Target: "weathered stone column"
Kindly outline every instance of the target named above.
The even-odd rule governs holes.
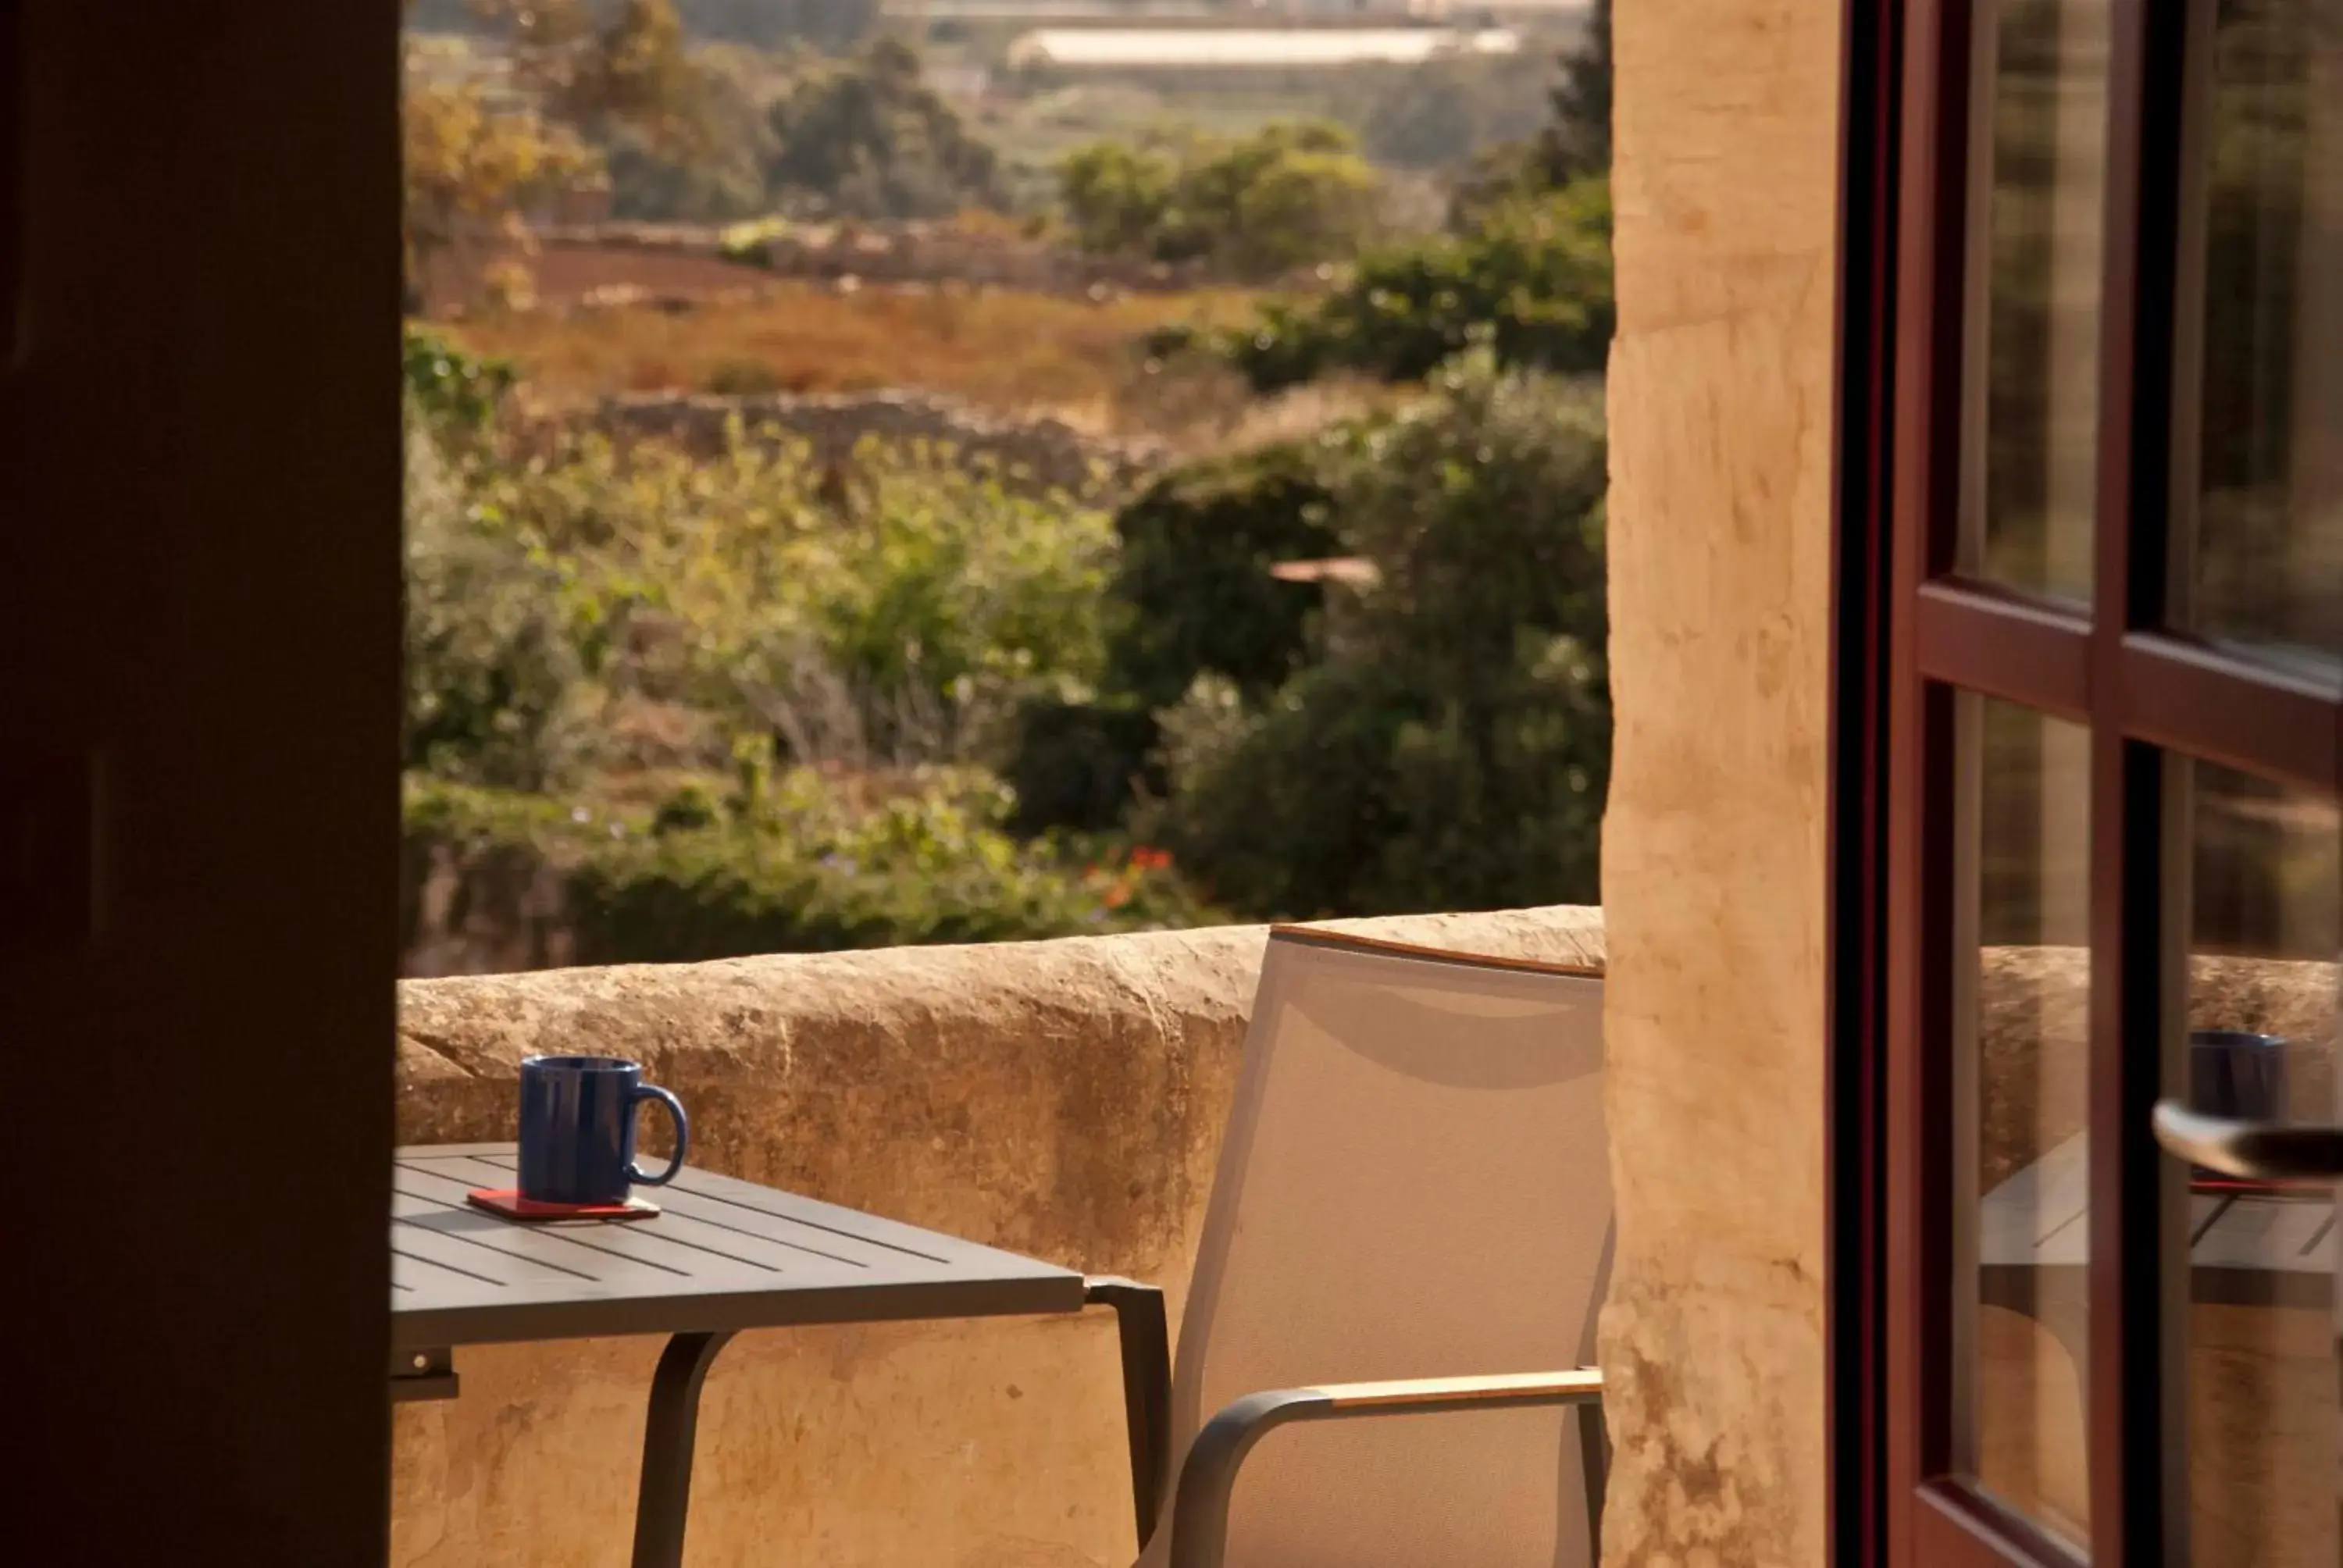
[[[1608,1564],[1821,1564],[1825,1555],[1824,1404],[1824,901],[1838,7],[1811,0],[1634,0],[1615,12],[1618,329],[1609,378],[1612,663],[1617,728],[1603,881],[1611,952],[1606,1073],[1620,1243],[1601,1343],[1615,1458],[1604,1533]]]

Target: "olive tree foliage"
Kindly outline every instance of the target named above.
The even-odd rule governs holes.
[[[1216,900],[1250,914],[1298,917],[1505,907],[1594,900],[1611,736],[1604,560],[1604,436],[1599,387],[1535,371],[1501,369],[1485,350],[1462,357],[1406,411],[1366,427],[1327,459],[1328,522],[1345,550],[1372,568],[1366,587],[1329,589],[1322,656],[1264,698],[1246,698],[1232,682],[1206,677],[1161,718],[1170,788],[1156,829]]]
[[[1151,136],[1136,144],[1105,141],[1077,148],[1059,166],[1060,198],[1066,223],[1079,244],[1093,253],[1142,256],[1162,262],[1209,260],[1240,275],[1267,277],[1320,261],[1348,259],[1374,233],[1383,182],[1349,130],[1329,121],[1277,122],[1242,138],[1173,133]]]
[[[946,216],[969,206],[997,206],[1003,197],[999,158],[992,147],[970,133],[951,106],[922,81],[919,55],[896,39],[881,38],[853,57],[812,67],[772,105],[767,116],[773,151],[765,168],[769,190],[785,204],[863,217]]]
[[[643,220],[726,221],[781,208],[808,215],[892,217],[942,216],[970,206],[998,206],[1003,199],[998,156],[922,79],[920,56],[899,40],[880,36],[856,53],[830,57],[803,48],[781,56],[698,38],[685,0],[465,0],[467,18],[498,38],[505,78],[494,99],[467,88],[415,87],[413,91],[463,95],[479,115],[510,116],[512,131],[553,130],[591,154],[591,172],[607,180],[615,216]],[[867,32],[868,8],[845,7],[820,41],[842,46]]]
[[[605,141],[617,126],[629,126],[666,151],[699,145],[708,133],[701,116],[702,72],[687,49],[685,28],[672,0],[472,0],[478,15],[505,32],[514,85],[543,105],[547,113],[595,141]]]
[[[1552,63],[1532,50],[1499,55],[1451,48],[1417,64],[1358,65],[1342,74],[1334,94],[1335,108],[1346,123],[1359,127],[1366,152],[1379,163],[1403,168],[1440,170],[1457,166],[1489,146],[1518,144],[1537,137],[1547,122],[1552,100]]]
[[[724,139],[708,71],[689,55],[672,0],[468,0],[470,15],[505,36],[510,67],[508,82],[493,88],[478,80],[435,81],[409,68],[402,105],[408,275],[416,280],[434,255],[475,239],[511,256],[528,249],[522,215],[589,177],[605,177],[614,161],[648,156],[670,162],[703,158]]]
[[[1613,0],[1593,0],[1583,45],[1563,57],[1563,78],[1551,95],[1552,118],[1537,140],[1548,182],[1556,186],[1583,176],[1609,174],[1612,161],[1614,103]]]
[[[764,161],[769,153],[758,56],[696,43],[679,0],[465,0],[473,21],[496,31],[508,66],[509,100],[569,133],[592,150],[609,188],[613,213],[625,218],[719,220],[749,216],[765,207]]]
[[[695,51],[699,74],[690,107],[694,134],[679,142],[626,124],[611,127],[602,146],[610,186],[612,216],[626,220],[698,222],[724,222],[759,216],[769,209],[764,167],[773,150],[766,121],[767,100],[761,83],[761,58],[739,50],[721,47]]]
[[[416,280],[435,256],[477,243],[500,247],[526,246],[521,213],[599,166],[598,156],[574,133],[529,107],[495,105],[478,85],[410,82],[403,100],[404,236],[407,276]]]

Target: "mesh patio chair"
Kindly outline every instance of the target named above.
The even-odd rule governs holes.
[[[1093,1297],[1121,1312],[1142,1568],[1568,1568],[1594,1562],[1606,1457],[1593,1337],[1612,1261],[1612,1204],[1601,1101],[1601,978],[1587,972],[1282,928],[1272,934],[1180,1338],[1176,1375],[1167,1377],[1160,1293],[1122,1281],[1093,1281]]]

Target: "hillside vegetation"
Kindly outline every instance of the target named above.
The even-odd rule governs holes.
[[[744,277],[727,296],[539,309],[518,286],[457,320],[409,328],[409,949],[461,966],[475,935],[503,961],[593,961],[1136,929],[1238,917],[1295,917],[1593,900],[1609,757],[1601,369],[1611,328],[1606,132],[1580,123],[1607,67],[1597,49],[1573,66],[1522,139],[1440,168],[1441,209],[1421,223],[1393,220],[1398,156],[1332,124],[1294,116],[1237,130],[1175,125],[1070,146],[1036,212],[960,220],[1095,256],[1206,265],[1223,282],[1179,293]],[[747,69],[689,39],[667,0],[488,8],[513,66],[502,87],[443,77],[412,89],[440,116],[414,146],[412,251],[499,237],[498,264],[528,268],[530,203],[580,169],[634,183],[628,157],[739,173],[761,211],[920,208],[1019,199],[985,150],[985,118],[946,105],[890,41]],[[644,435],[616,443],[575,413],[618,391],[840,392],[942,391],[1011,417],[1049,408],[1102,431],[1153,437],[1164,466],[1117,487],[1045,487],[964,450],[869,441],[844,452],[740,424],[692,452]],[[744,99],[711,119],[707,83],[722,71]]]

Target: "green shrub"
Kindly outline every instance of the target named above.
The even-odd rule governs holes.
[[[788,236],[791,226],[784,218],[765,217],[731,224],[721,230],[719,238],[719,253],[721,258],[738,264],[765,267],[769,266],[769,247],[772,243]]]
[[[768,188],[777,198],[813,203],[826,212],[869,218],[946,216],[970,206],[998,206],[1004,197],[999,158],[995,149],[970,132],[952,106],[922,82],[918,54],[899,40],[881,36],[851,61],[818,65],[800,75],[767,112],[772,151],[765,168]]]
[[[1509,55],[1486,55],[1465,50],[1447,50],[1418,64],[1354,65],[1336,75],[1334,99],[1344,121],[1360,127],[1368,154],[1384,165],[1429,170],[1445,168],[1493,144],[1518,142],[1538,135],[1549,114],[1552,64],[1541,51],[1526,49]]]
[[[1141,256],[1161,260],[1186,259],[1187,237],[1173,234],[1171,224],[1180,171],[1176,151],[1163,143],[1101,141],[1081,147],[1067,155],[1059,167],[1059,197],[1076,244],[1093,254]]]
[[[1080,698],[1103,668],[1101,605],[1114,539],[1106,515],[1071,499],[1027,498],[944,453],[867,445],[844,465],[819,463],[804,445],[734,431],[721,455],[704,461],[654,442],[622,449],[592,435],[503,443],[447,459],[418,438],[414,459],[438,477],[409,487],[410,652],[409,766],[468,782],[531,789],[563,787],[610,757],[608,719],[618,704],[662,706],[703,717],[723,759],[734,736],[779,737],[793,760],[851,766],[999,759],[1018,704],[1037,692]]]
[[[432,329],[410,323],[405,327],[403,343],[403,379],[409,404],[431,424],[475,432],[487,425],[517,378],[517,369],[508,359],[474,356],[462,351]]]
[[[720,359],[711,366],[702,377],[700,389],[707,394],[722,397],[761,396],[782,390],[780,378],[774,367],[764,360],[745,356]]]
[[[1530,372],[1499,372],[1483,353],[1443,373],[1432,397],[1358,436],[1331,467],[1332,519],[1345,546],[1374,565],[1378,580],[1358,591],[1326,656],[1262,701],[1247,704],[1228,683],[1204,680],[1163,718],[1171,791],[1155,826],[1216,900],[1250,914],[1294,917],[1501,907],[1598,898],[1597,851],[1610,742],[1602,525],[1605,456],[1599,392]]]
[[[1020,710],[1016,749],[1006,778],[1019,802],[1009,827],[1028,835],[1056,829],[1101,833],[1119,826],[1142,794],[1161,794],[1164,783],[1154,756],[1161,736],[1155,717],[1139,700],[1124,696],[1100,701],[1072,701],[1043,696],[1030,699]]]
[[[1610,256],[1611,213],[1607,177],[1589,177],[1551,194],[1516,196],[1499,203],[1468,230],[1397,244],[1369,255],[1341,288],[1312,301],[1265,305],[1255,326],[1229,336],[1224,349],[1258,391],[1272,391],[1342,370],[1398,382],[1423,378],[1455,353],[1485,342],[1503,365],[1534,367],[1568,374],[1599,373],[1606,358],[1614,322]]]
[[[1078,148],[1061,162],[1059,200],[1078,243],[1090,251],[1175,263],[1207,258],[1243,276],[1272,277],[1312,263],[1350,257],[1375,227],[1383,180],[1345,128],[1322,120],[1274,123],[1246,137],[1224,138],[1189,135],[1132,144],[1107,141]]]
[[[1294,443],[1191,463],[1158,479],[1115,517],[1120,549],[1109,597],[1106,657],[1099,699],[1042,696],[1027,700],[1020,714],[1015,751],[1006,771],[1021,802],[1013,825],[1027,833],[1056,829],[1100,831],[1124,819],[1138,800],[1161,794],[1166,781],[1155,753],[1161,739],[1153,711],[1174,702],[1202,676],[1218,676],[1256,699],[1272,692],[1309,658],[1322,589],[1313,584],[1280,581],[1271,572],[1278,562],[1324,558],[1341,548],[1327,521],[1329,493],[1317,473],[1322,455],[1310,444]]]
[[[451,465],[435,440],[415,397],[410,396],[405,494],[407,707],[404,746],[405,765],[479,784],[538,791],[573,783],[591,751],[593,697],[587,688],[588,667],[564,604],[567,584],[560,564],[514,538],[497,519],[469,505],[462,463]]]
[[[1319,472],[1322,456],[1313,444],[1292,443],[1190,464],[1160,478],[1115,517],[1121,548],[1113,581],[1105,686],[1154,709],[1173,702],[1204,671],[1229,677],[1249,694],[1261,695],[1282,683],[1306,658],[1311,621],[1322,598],[1317,586],[1280,581],[1270,574],[1278,562],[1330,558],[1342,548],[1330,522],[1331,495]]]
[[[756,140],[719,139],[704,153],[666,147],[637,133],[623,130],[614,134],[602,150],[610,192],[610,216],[626,221],[720,223],[742,219],[763,210],[768,201],[763,163]],[[761,132],[761,117],[752,123]]]
[[[459,897],[499,899],[498,883],[531,882],[550,871],[560,890],[558,919],[577,962],[687,961],[770,952],[1027,939],[1209,923],[1216,915],[1188,892],[1161,853],[1139,848],[1102,860],[1066,857],[1052,844],[1022,844],[1002,830],[1012,805],[1008,790],[979,770],[931,770],[894,781],[893,792],[857,793],[809,769],[789,769],[751,801],[734,795],[724,810],[699,819],[710,803],[702,785],[689,813],[663,808],[648,822],[634,813],[409,779],[405,823],[410,867],[449,860],[471,884]],[[407,938],[417,936],[420,903],[409,899]]]

